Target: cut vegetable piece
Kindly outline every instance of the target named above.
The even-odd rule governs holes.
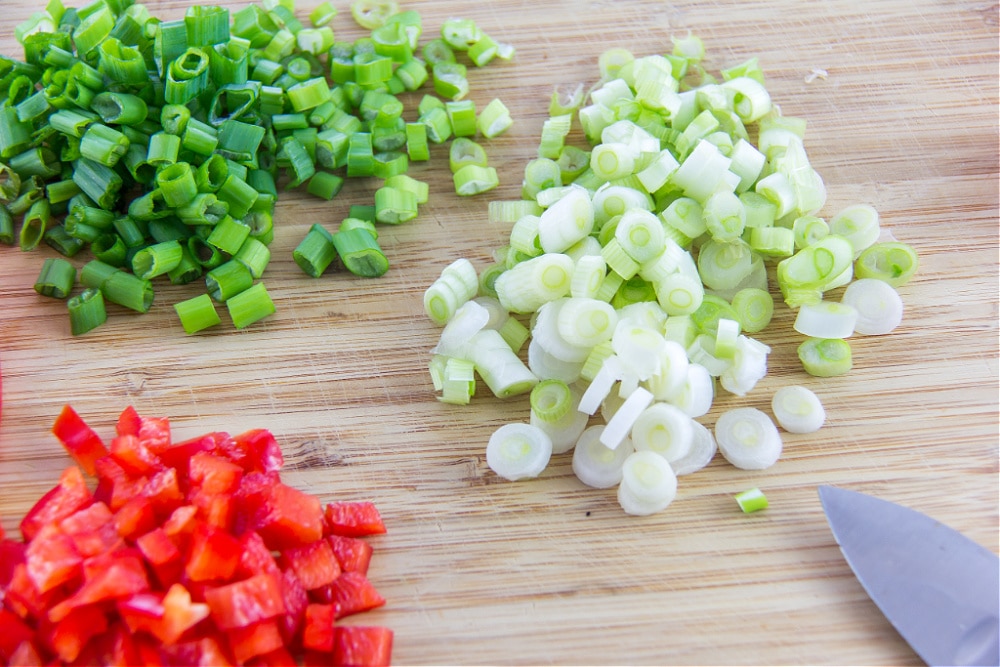
[[[815,304],[804,304],[799,309],[793,326],[796,331],[806,336],[820,338],[848,338],[854,333],[858,315],[857,310],[848,303],[841,303],[829,301],[821,301]]]
[[[884,242],[873,244],[861,252],[855,263],[855,272],[857,279],[873,278],[882,280],[894,287],[898,287],[908,282],[918,268],[918,257],[914,248],[907,244],[899,242]]]
[[[717,445],[714,437],[708,428],[696,420],[691,420],[692,436],[691,445],[687,455],[670,463],[677,476],[694,473],[708,465],[714,457],[717,451]]]
[[[663,510],[674,500],[677,490],[677,481],[675,473],[665,458],[651,451],[636,451],[628,456],[624,462],[622,472],[622,480],[618,487],[618,501],[623,510],[628,514],[636,516],[647,516]]]
[[[542,381],[532,389],[531,396],[530,424],[539,428],[546,432],[552,442],[553,454],[561,454],[573,448],[581,434],[588,424],[589,416],[575,409],[583,392],[575,387],[568,386],[564,381],[551,379]]]
[[[715,438],[719,449],[723,455],[732,465],[745,470],[761,470],[772,466],[780,457],[782,450],[781,437],[774,424],[766,414],[755,408],[733,408],[722,413],[715,424]]]
[[[494,431],[489,440],[486,452],[487,464],[496,474],[511,481],[537,477],[546,467],[552,454],[552,444],[547,434],[539,428],[526,424],[505,424]]]
[[[690,451],[693,435],[692,425],[693,420],[677,407],[663,402],[657,402],[648,406],[635,421],[630,432],[632,444],[637,451],[652,451],[659,454],[672,464],[676,461],[684,458]]]
[[[852,353],[850,345],[845,339],[809,338],[800,344],[797,350],[798,357],[807,373],[819,377],[831,377],[841,375],[848,372],[852,366]]]
[[[601,435],[601,442],[611,449],[618,447],[625,439],[631,431],[636,421],[642,413],[653,401],[653,395],[643,387],[636,387],[628,396],[621,406],[607,423],[605,429]]]
[[[572,468],[574,473],[581,482],[593,488],[612,488],[622,481],[622,472],[625,461],[634,450],[631,440],[627,438],[614,449],[609,448],[601,442],[600,437],[604,429],[604,425],[595,425],[587,428],[581,433],[573,449]]]
[[[753,513],[767,508],[769,503],[767,498],[761,490],[755,487],[739,493],[733,496],[743,513]]]
[[[902,300],[896,289],[888,283],[874,278],[861,278],[849,284],[841,298],[841,302],[852,307],[855,311],[857,317],[854,328],[855,332],[864,335],[883,335],[891,332],[901,323],[904,309]]]
[[[771,405],[775,418],[780,426],[790,433],[810,433],[819,430],[825,421],[825,411],[821,402],[814,392],[805,387],[797,385],[791,385],[780,388],[773,396]]]

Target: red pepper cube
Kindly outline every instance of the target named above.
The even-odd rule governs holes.
[[[314,542],[322,537],[323,523],[323,513],[320,501],[315,497],[279,482],[271,487],[263,504],[258,510],[255,519],[255,527],[270,549],[281,550]]]
[[[257,574],[266,573],[281,576],[281,570],[272,554],[258,533],[251,530],[239,536],[242,550],[240,564],[236,574],[242,578],[250,577]]]
[[[329,542],[342,571],[351,571],[366,574],[373,554],[373,547],[362,539],[337,535],[331,535],[326,538]]]
[[[191,457],[188,468],[188,480],[192,488],[196,488],[207,494],[230,494],[237,489],[244,470],[239,466],[219,456],[206,452],[200,452]]]
[[[156,473],[149,478],[142,490],[142,495],[150,499],[157,514],[164,516],[169,514],[185,503],[184,495],[180,489],[176,469],[169,468]]]
[[[118,615],[134,635],[141,632],[153,634],[162,622],[164,611],[163,603],[164,593],[148,591],[139,593],[116,601],[115,608]]]
[[[22,642],[33,639],[35,635],[35,630],[14,613],[0,606],[0,662],[6,664]]]
[[[237,448],[243,452],[245,457],[242,464],[248,471],[277,472],[284,466],[283,454],[277,441],[269,430],[263,429],[254,429],[235,436],[233,440]]]
[[[95,464],[98,483],[94,495],[96,500],[106,503],[113,512],[117,512],[122,507],[132,498],[141,494],[146,482],[146,478],[131,476],[111,455],[97,460]]]
[[[139,664],[139,656],[133,636],[123,622],[117,621],[112,623],[96,648],[99,657],[95,662],[113,667],[127,667]]]
[[[124,598],[149,589],[149,584],[141,558],[133,550],[121,550],[116,552],[106,552],[88,559],[84,564],[85,579],[83,583],[75,593],[50,609],[48,615],[49,619],[54,622],[59,622],[75,610],[108,600]]]
[[[247,664],[253,667],[298,667],[299,663],[287,648],[283,647],[271,652],[260,655],[250,660]],[[321,664],[307,661],[302,664],[310,665]]]
[[[143,476],[150,475],[165,468],[163,463],[156,454],[135,435],[125,435],[114,438],[109,445],[110,456],[116,460],[128,474],[135,476]]]
[[[116,549],[122,544],[122,539],[114,525],[114,516],[103,502],[96,502],[91,505],[62,520],[59,525],[63,533],[70,536],[78,553],[85,558]]]
[[[245,627],[284,614],[286,610],[283,598],[282,581],[272,574],[260,574],[250,578],[205,590],[204,597],[211,611],[212,619],[219,628],[226,630]]]
[[[153,632],[164,644],[174,644],[189,630],[209,616],[210,610],[208,604],[192,602],[191,594],[181,583],[174,583],[169,589],[163,599],[163,612],[162,621]]]
[[[86,485],[82,472],[78,467],[70,466],[62,473],[58,485],[42,496],[21,521],[20,530],[25,541],[31,541],[44,525],[55,522],[67,517],[93,502],[93,497]]]
[[[305,618],[305,611],[309,603],[309,595],[292,571],[281,572],[282,596],[285,609],[285,614],[279,618],[282,632],[287,644],[291,645],[298,637]]]
[[[237,662],[242,664],[255,657],[273,652],[283,647],[283,641],[276,620],[268,619],[254,624],[250,626],[231,629],[226,632],[229,645]]]
[[[185,573],[190,580],[195,582],[224,581],[231,578],[240,561],[240,542],[226,532],[204,523],[199,523],[192,533],[187,559],[185,565]]]
[[[180,478],[187,480],[189,463],[193,456],[200,452],[215,453],[219,448],[219,443],[229,438],[228,434],[221,432],[212,432],[178,443],[174,443],[167,449],[159,453],[161,460],[169,467],[176,469]]]
[[[120,414],[115,427],[116,434],[120,436],[127,435],[133,435],[138,436],[142,419],[133,406],[127,406]]]
[[[325,534],[352,537],[360,537],[385,533],[386,528],[380,514],[374,504],[370,502],[335,502],[327,504],[324,514],[324,526]]]
[[[74,610],[60,621],[53,624],[43,624],[39,631],[43,644],[60,660],[66,663],[71,663],[77,660],[86,645],[90,640],[106,631],[109,624],[105,615],[90,608],[80,608]]]
[[[22,666],[26,667],[43,664],[43,659],[34,641],[26,640],[20,643],[11,655],[8,663],[9,667]]]
[[[389,628],[374,626],[338,626],[335,630],[333,654],[333,664],[358,667],[382,667],[390,665],[393,639],[393,632]]]
[[[22,542],[11,539],[0,540],[0,590],[9,585],[13,576],[14,568],[19,564],[24,563],[25,557],[26,545]]]
[[[329,596],[328,601],[337,607],[337,618],[342,618],[349,615],[366,611],[384,605],[386,601],[378,592],[365,575],[355,572],[343,572],[329,587],[324,588],[324,594]]]
[[[82,419],[70,406],[65,405],[53,425],[52,432],[74,460],[90,475],[95,475],[95,460],[107,455],[108,451],[100,437]]]
[[[169,419],[162,417],[141,417],[140,421],[138,437],[141,443],[147,447],[154,453],[159,454],[171,447],[171,437]]]
[[[210,635],[181,643],[174,646],[164,647],[163,651],[169,659],[171,665],[203,665],[215,667],[227,667],[236,664],[234,659],[222,641]]]
[[[81,573],[83,558],[77,550],[72,538],[61,531],[56,524],[49,524],[43,528],[27,546],[25,554],[26,572],[35,589],[43,594],[77,578]]]
[[[136,495],[125,502],[114,515],[113,520],[114,526],[118,534],[125,539],[132,541],[138,537],[154,529],[157,525],[157,518],[151,499],[141,495]]]
[[[330,544],[325,540],[320,539],[312,543],[298,547],[287,549],[281,554],[281,560],[284,567],[292,570],[303,586],[307,591],[322,587],[333,582],[340,574],[340,568]]]
[[[45,616],[47,610],[51,605],[52,600],[62,594],[62,588],[48,593],[40,593],[28,576],[27,563],[23,562],[14,566],[10,581],[5,590],[4,597],[4,605],[25,620],[39,619]]]
[[[179,579],[183,570],[183,563],[181,551],[163,528],[156,528],[136,539],[136,544],[146,561],[151,567],[160,585],[166,587]]]
[[[328,604],[313,604],[308,605],[305,611],[305,621],[302,638],[302,645],[305,649],[324,652],[333,651],[334,639],[335,606]]]

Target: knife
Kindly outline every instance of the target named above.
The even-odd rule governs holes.
[[[861,493],[825,485],[818,488],[819,496],[834,536],[851,568],[870,597],[923,661],[930,665],[1000,665],[1000,560],[996,554],[941,523],[915,510]]]

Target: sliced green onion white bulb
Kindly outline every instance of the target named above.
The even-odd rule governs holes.
[[[487,464],[496,474],[511,481],[537,477],[548,465],[552,452],[552,444],[548,435],[539,428],[528,424],[511,423],[503,425],[494,431],[489,440],[486,450]]]
[[[825,410],[819,398],[808,388],[798,385],[791,385],[780,388],[776,391],[772,399],[772,411],[779,425],[790,433],[811,433],[820,429],[825,421]]]

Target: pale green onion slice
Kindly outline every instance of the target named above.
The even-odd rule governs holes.
[[[611,339],[618,321],[618,314],[610,304],[591,298],[571,297],[562,304],[557,317],[558,330],[562,338],[571,345],[590,348],[600,343]]]
[[[496,397],[505,398],[527,393],[537,384],[538,379],[510,347],[498,331],[491,329],[483,329],[470,340],[468,347],[468,357],[475,365],[476,370]]]
[[[619,307],[618,311],[619,321],[624,320],[632,324],[648,327],[661,332],[667,316],[655,301],[639,301]]]
[[[424,293],[424,304],[425,312],[432,321],[442,326],[446,323],[460,306],[474,297],[478,291],[479,285],[479,279],[474,267],[468,259],[460,258],[443,269],[440,275]]]
[[[854,332],[858,314],[854,307],[846,303],[841,303],[830,301],[820,301],[819,303],[802,305],[799,309],[793,327],[796,331],[806,336],[820,338],[849,338]]]
[[[488,466],[499,476],[511,481],[537,477],[547,466],[552,454],[552,444],[548,436],[539,428],[526,424],[511,423],[501,426],[492,434],[487,444],[486,457]]]
[[[437,344],[432,350],[432,354],[438,354],[448,356],[466,356],[466,349],[475,334],[487,327],[490,320],[490,314],[489,310],[474,300],[470,300],[459,307],[443,328]]]
[[[797,349],[797,354],[806,372],[817,377],[831,377],[841,375],[849,371],[852,366],[852,351],[849,343],[845,339],[807,338]]]
[[[676,498],[677,486],[676,476],[668,461],[658,454],[650,451],[636,451],[628,456],[623,465],[621,482],[618,487],[618,501],[623,510],[629,515],[638,516],[650,515],[665,509]]]
[[[709,464],[717,452],[717,445],[714,437],[708,428],[696,420],[691,420],[692,436],[691,445],[687,455],[671,463],[672,468],[677,476],[687,475],[699,471]]]
[[[654,202],[649,194],[632,188],[620,185],[604,184],[594,194],[592,200],[596,226],[601,227],[609,220],[624,213],[628,210],[635,208],[654,210]]]
[[[749,245],[741,239],[720,242],[713,239],[703,244],[698,255],[698,268],[703,282],[708,288],[716,290],[725,290],[735,288],[750,275],[753,268],[754,254]]]
[[[631,209],[623,213],[615,229],[615,237],[625,252],[634,260],[639,263],[648,262],[656,258],[664,252],[665,244],[663,225],[658,217],[651,212],[644,209]]]
[[[551,379],[560,380],[567,383],[573,383],[581,377],[585,362],[566,361],[558,358],[548,352],[534,336],[528,344],[528,367],[540,380]]]
[[[488,318],[483,328],[488,328],[500,330],[501,328],[511,316],[508,311],[504,308],[497,298],[490,296],[478,296],[471,300],[487,311]]]
[[[741,328],[745,333],[756,333],[763,330],[770,322],[773,316],[774,308],[774,300],[770,293],[765,289],[750,287],[738,290],[731,300],[731,305],[739,317]]]
[[[768,416],[757,408],[733,408],[722,413],[715,424],[715,440],[725,459],[738,468],[746,470],[761,470],[772,466],[780,457],[782,450],[782,440],[777,428]]]
[[[822,292],[831,289],[843,280],[845,275],[849,277],[852,270],[853,254],[853,247],[847,239],[831,234],[800,250],[790,257],[780,261],[777,266],[777,280],[783,291],[790,288],[803,288]]]
[[[560,380],[543,380],[532,389],[530,400],[531,406],[529,423],[545,431],[552,443],[553,453],[558,454],[571,450],[588,424],[589,416],[574,409],[581,395],[580,390]]]
[[[633,445],[637,451],[647,450],[656,452],[672,463],[683,458],[689,453],[693,438],[692,419],[677,407],[666,402],[654,402],[641,413],[633,425],[630,434]]]
[[[539,239],[539,229],[541,217],[529,214],[520,217],[511,228],[509,239],[510,246],[519,252],[529,257],[535,257],[543,252]]]
[[[805,387],[798,385],[783,386],[775,392],[771,403],[772,411],[779,425],[788,432],[800,434],[811,433],[819,430],[825,421],[825,410],[820,400],[815,393]]]
[[[741,329],[739,321],[726,318],[720,318],[718,322],[715,343],[715,352],[718,357],[722,358],[731,359],[735,356],[737,349],[737,344]]]
[[[571,297],[588,298],[595,298],[607,273],[607,266],[603,257],[599,255],[584,255],[575,260],[574,270],[571,278],[570,293]]]
[[[753,192],[750,189],[759,178],[766,165],[766,156],[745,139],[741,138],[734,143],[729,156],[731,163],[728,169],[741,179],[734,190],[738,193]]]
[[[623,321],[615,328],[612,338],[612,346],[624,369],[633,372],[641,380],[646,380],[660,372],[660,351],[665,342],[662,334],[658,331],[649,327],[634,324],[628,321]]]
[[[586,189],[575,187],[542,213],[538,231],[541,248],[548,253],[561,253],[589,235],[594,228],[594,208]]]
[[[798,216],[793,222],[792,230],[794,237],[794,242],[796,249],[801,249],[808,246],[825,237],[830,233],[829,224],[822,218],[814,215]]]
[[[687,379],[687,369],[690,362],[682,345],[675,340],[665,340],[659,350],[660,355],[659,366],[659,371],[645,381],[645,387],[652,392],[656,401],[669,401],[680,392]]]
[[[574,447],[572,461],[573,472],[582,483],[593,488],[612,488],[621,482],[624,463],[628,456],[635,451],[628,437],[615,449],[608,448],[599,439],[605,427],[598,424],[586,428],[581,434]]]
[[[536,311],[544,304],[569,293],[574,261],[563,253],[548,253],[519,263],[501,274],[494,284],[500,302],[511,312],[524,314]]]
[[[717,354],[715,347],[715,337],[710,334],[698,334],[686,351],[691,363],[698,364],[705,367],[712,377],[718,377],[732,365],[732,360],[720,358]]]
[[[704,288],[700,280],[685,273],[678,272],[670,275],[654,285],[658,302],[669,316],[689,315],[697,310],[700,306],[704,297]]]
[[[689,363],[686,373],[685,381],[678,393],[670,401],[694,419],[703,416],[711,409],[715,394],[715,382],[708,369],[698,363]]]
[[[776,216],[779,220],[798,209],[798,200],[792,183],[783,172],[774,172],[756,181],[755,191],[764,196],[777,207]]]
[[[729,243],[737,240],[743,233],[746,222],[746,211],[740,199],[735,193],[724,190],[713,194],[704,202],[703,214],[708,232],[714,241]]]
[[[610,448],[615,449],[628,436],[635,422],[639,416],[650,404],[653,400],[652,394],[647,390],[641,387],[637,387],[629,395],[607,423],[605,429],[601,435],[601,442]]]
[[[623,370],[620,362],[616,355],[612,354],[605,358],[596,374],[584,392],[577,409],[585,414],[594,415],[600,407],[605,398],[609,395],[615,383],[623,377]]]
[[[857,313],[854,332],[864,335],[883,335],[891,332],[901,323],[904,309],[903,302],[896,289],[886,282],[872,278],[863,278],[854,281],[847,287],[841,299],[842,303],[851,306]]]
[[[532,335],[542,348],[555,357],[564,361],[579,363],[585,361],[593,346],[577,345],[570,342],[561,335],[559,321],[562,308],[571,300],[568,298],[560,298],[542,305],[536,312],[531,329]]]
[[[856,204],[842,209],[829,220],[829,233],[838,235],[847,239],[854,249],[855,258],[864,250],[874,244],[878,239],[880,232],[879,215],[876,209],[870,205]]]
[[[727,186],[725,173],[733,173],[728,171],[731,161],[711,142],[700,140],[680,166],[671,176],[669,181],[684,191],[685,196],[692,198],[699,202],[704,202],[714,193]],[[736,182],[730,190],[735,190]],[[739,176],[734,175],[738,180]]]
[[[760,489],[756,487],[736,494],[734,498],[741,509],[745,513],[752,513],[768,508],[768,501],[765,495]]]
[[[661,189],[668,182],[669,178],[679,166],[679,162],[677,160],[669,150],[661,150],[652,161],[635,174],[647,192],[655,192]]]
[[[476,383],[474,374],[475,366],[471,361],[454,357],[448,357],[441,374],[440,382],[442,395],[438,398],[441,402],[462,405],[467,405],[470,401],[475,392]]]
[[[477,119],[477,125],[480,132],[485,138],[493,138],[505,132],[513,123],[512,118],[508,109],[500,99],[494,98],[487,106],[482,109]]]
[[[746,123],[752,123],[758,121],[772,110],[772,105],[770,95],[762,83],[750,77],[742,76],[728,80],[720,85],[730,91],[733,96],[733,108],[737,115]]]
[[[720,383],[724,389],[738,396],[743,396],[750,392],[767,373],[767,358],[770,351],[770,347],[752,338],[740,335],[737,340],[732,364],[719,375]]]
[[[916,271],[918,266],[918,257],[914,248],[907,244],[899,242],[881,242],[873,245],[861,252],[855,263],[855,273],[857,278],[874,278],[882,280],[894,287],[898,287],[906,283]]]

